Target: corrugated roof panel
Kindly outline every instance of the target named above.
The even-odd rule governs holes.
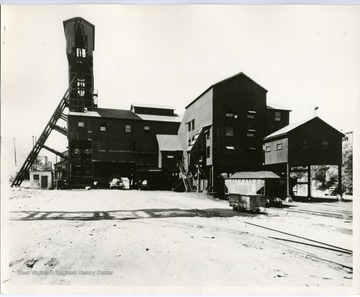
[[[292,110],[283,107],[277,104],[271,103],[272,104],[267,104],[267,109],[283,110],[287,111],[291,111]]]
[[[140,114],[136,114],[140,119],[148,121],[154,121],[171,122],[178,122],[180,123],[182,119],[178,116],[164,116],[158,115]]]
[[[161,151],[182,151],[183,149],[181,145],[180,140],[178,135],[164,135],[158,134],[156,136],[158,143],[160,152]]]
[[[136,103],[132,103],[131,106],[134,107],[142,107],[146,108],[163,109],[174,110],[174,108],[170,106],[158,105],[144,104]]]
[[[256,172],[237,172],[228,178],[231,179],[278,179],[281,177],[279,176],[273,172],[269,171],[258,171]]]

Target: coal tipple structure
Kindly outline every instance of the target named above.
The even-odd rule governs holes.
[[[328,164],[339,165],[339,187],[341,187],[341,144],[342,134],[318,118],[301,123],[296,129],[289,125],[290,110],[277,106],[267,104],[267,90],[243,73],[238,74],[212,85],[200,95],[188,104],[183,117],[179,117],[171,107],[145,104],[132,104],[128,110],[108,109],[98,107],[97,93],[94,89],[93,54],[95,47],[95,27],[80,16],[63,22],[66,39],[66,50],[69,66],[69,84],[68,95],[64,96],[60,111],[55,113],[58,117],[65,118],[61,113],[64,107],[68,107],[66,134],[68,141],[68,151],[63,153],[51,150],[62,157],[62,161],[55,165],[57,179],[64,181],[71,187],[92,186],[95,181],[98,186],[107,187],[111,178],[129,177],[131,187],[138,188],[145,179],[149,188],[156,189],[178,189],[207,191],[222,197],[224,193],[224,179],[237,172],[246,171],[272,170],[287,180],[285,193],[289,194],[291,165],[306,166],[310,169],[311,165]],[[307,158],[301,158],[305,152],[311,151],[310,147],[316,147],[316,154],[306,153]],[[46,147],[43,142],[37,147]],[[319,133],[313,133],[318,127]]]

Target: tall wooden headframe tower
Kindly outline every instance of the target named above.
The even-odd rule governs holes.
[[[66,52],[68,61],[69,83],[69,116],[72,112],[81,113],[86,113],[90,111],[94,111],[97,107],[97,95],[94,91],[93,58],[93,53],[95,46],[94,37],[95,39],[95,26],[80,17],[78,17],[63,21],[66,40]],[[69,160],[70,164],[69,177],[69,184],[72,186],[81,186],[89,184],[92,180],[93,174],[91,159],[92,152],[91,145],[91,140],[86,141],[82,140],[78,140],[68,135]]]
[[[95,26],[80,17],[76,17],[63,22],[66,40],[66,52],[68,60],[69,70],[69,86],[44,129],[12,183],[11,186],[20,186],[22,181],[29,177],[29,172],[41,149],[46,149],[64,159],[70,160],[70,184],[80,184],[87,183],[92,179],[91,160],[91,141],[79,141],[73,140],[69,137],[67,129],[57,125],[58,120],[62,120],[67,121],[68,117],[64,112],[67,107],[70,113],[73,112],[84,113],[88,111],[94,111],[97,107],[97,95],[94,91],[93,60]],[[45,145],[46,140],[53,130],[54,130],[68,137],[69,145],[69,151],[68,155],[62,153]]]

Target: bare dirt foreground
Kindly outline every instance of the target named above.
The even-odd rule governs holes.
[[[227,201],[217,200],[204,194],[154,191],[83,190],[61,191],[44,191],[24,189],[11,189],[10,202],[10,283],[15,284],[48,285],[87,285],[189,287],[290,286],[327,287],[352,286],[352,202],[318,203],[291,203],[281,209],[269,207],[266,214],[242,213],[231,210]]]

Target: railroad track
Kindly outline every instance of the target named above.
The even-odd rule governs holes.
[[[295,209],[286,209],[286,211],[296,213],[300,213],[314,215],[320,216],[327,217],[342,219],[347,219],[352,220],[353,218],[352,212],[347,211],[341,212],[331,212],[319,211],[315,211],[304,209],[298,209],[298,207],[295,211]]]
[[[344,255],[351,258],[353,252],[351,250],[335,245],[312,239],[276,229],[275,229],[245,221],[246,224],[279,234],[282,234],[283,237],[267,236],[268,239],[278,242],[280,242],[291,249],[310,257],[333,264],[337,265],[352,272],[353,268],[351,264],[345,263],[340,263],[336,258],[334,261],[333,255]],[[323,257],[325,253],[329,257]],[[312,248],[312,252],[308,251]]]

